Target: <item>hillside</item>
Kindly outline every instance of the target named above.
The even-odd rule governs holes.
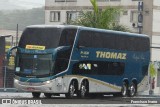
[[[45,13],[44,8],[33,8],[35,9],[25,10],[16,10],[10,11],[4,10],[6,11],[0,11],[0,29],[15,30],[16,30],[16,26],[18,23],[19,27],[19,30],[23,30],[26,26],[36,24],[44,24],[45,22]]]

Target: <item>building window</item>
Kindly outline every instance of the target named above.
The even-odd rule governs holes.
[[[77,2],[77,0],[66,0],[66,2]]]
[[[55,0],[55,2],[65,2],[65,0]]]
[[[55,2],[77,2],[77,0],[55,0]]]
[[[126,10],[124,10],[123,13],[123,15],[128,15],[128,11]]]
[[[120,14],[115,14],[114,19],[115,23],[119,23],[120,21]]]
[[[141,0],[131,0],[134,1],[143,1]]]
[[[114,1],[122,1],[120,0],[110,0],[111,2]]]
[[[79,12],[68,11],[67,14],[67,22],[74,21],[79,17]]]
[[[51,11],[50,14],[50,22],[60,22],[60,12],[58,11]]]
[[[137,23],[138,21],[138,11],[131,11],[131,17],[130,21],[133,23]]]
[[[108,2],[110,0],[97,0],[97,2]]]

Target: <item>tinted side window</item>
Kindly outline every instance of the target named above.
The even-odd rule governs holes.
[[[149,50],[150,50],[150,43],[149,38],[144,38],[142,41],[143,45],[142,48],[144,51]]]
[[[69,63],[69,59],[71,54],[71,50],[72,48],[70,47],[68,50],[60,51],[57,53],[57,56],[55,61],[54,72],[56,74],[61,72],[67,69]],[[59,45],[60,46],[73,46],[74,40],[76,35],[77,29],[64,29],[62,32]]]
[[[91,40],[92,44],[92,47],[99,48],[103,48],[104,43],[104,39],[105,39],[104,35],[99,33],[100,32],[94,32],[92,36],[92,42]]]
[[[149,38],[140,37],[130,36],[126,34],[125,35],[113,33],[104,32],[90,31],[81,31],[80,34],[79,41],[79,45],[82,46],[96,48],[103,48],[114,49],[128,51],[144,51],[149,50],[150,47]]]
[[[62,32],[60,40],[59,46],[72,46],[74,42],[77,30],[78,29],[64,29]]]
[[[149,47],[150,43],[149,45],[149,39],[148,38],[134,37],[125,37],[127,38],[126,42],[127,50],[132,51],[145,51],[149,50],[150,46]]]
[[[82,31],[81,30],[80,35],[78,43],[79,46],[90,47],[92,47],[92,43],[91,45],[92,41],[92,37],[93,33],[89,31]]]
[[[79,46],[91,47],[96,48],[107,48],[114,49],[115,47],[115,35],[114,35],[110,33],[99,32],[93,31],[81,31],[80,33],[79,42]]]
[[[115,39],[116,36],[115,35],[110,33],[100,33],[100,36],[102,34],[103,38],[103,48],[115,49],[115,41],[116,37]],[[99,42],[100,42],[100,41],[99,40]]]
[[[83,74],[98,75],[122,75],[124,72],[125,64],[122,62],[115,62],[99,61],[83,61],[79,62],[75,64],[74,63],[73,70],[73,74]]]
[[[117,35],[116,38],[116,43],[115,41],[116,49],[121,50],[127,50],[127,37],[122,35],[121,37],[121,35]],[[129,45],[129,44],[128,43],[128,45]]]
[[[120,50],[135,51],[145,51],[149,50],[150,46],[148,45],[150,45],[149,40],[149,38],[145,38],[132,36],[122,35],[116,35],[116,40],[115,45],[116,43],[116,48],[114,48]]]

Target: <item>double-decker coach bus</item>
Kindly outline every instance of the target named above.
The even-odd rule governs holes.
[[[135,96],[137,92],[142,91],[148,89],[148,70],[150,59],[150,42],[149,37],[145,35],[123,32],[108,30],[77,26],[67,25],[33,25],[27,27],[24,31],[20,39],[18,46],[10,49],[9,54],[13,49],[17,49],[15,65],[15,72],[14,85],[17,90],[31,92],[34,97],[38,98],[42,92],[45,96],[49,98],[53,95],[65,94],[69,98],[78,97],[82,98],[86,97],[91,94],[119,93],[123,96]]]

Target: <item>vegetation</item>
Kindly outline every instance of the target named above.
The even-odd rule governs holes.
[[[129,31],[127,30],[129,29],[124,26],[119,24],[119,21],[118,23],[117,19],[120,15],[121,10],[120,8],[112,7],[109,6],[104,9],[101,9],[98,7],[97,0],[90,0],[91,3],[93,7],[93,11],[88,11],[90,12],[84,11],[82,12],[82,16],[77,19],[74,21],[71,20],[68,24],[71,24],[84,26],[97,28],[108,29],[122,31]]]
[[[33,8],[35,9],[25,10],[21,10],[5,11],[0,11],[0,29],[16,30],[17,23],[19,26],[19,30],[23,30],[26,26],[36,24],[44,24],[45,22],[45,13],[44,8]]]
[[[149,66],[150,69],[149,70],[151,77],[154,77],[156,74],[156,70],[153,63],[150,63],[150,68]]]

